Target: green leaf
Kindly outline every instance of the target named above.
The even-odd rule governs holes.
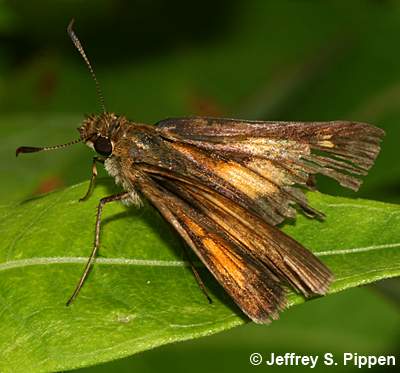
[[[0,371],[47,371],[64,370],[111,360],[169,343],[211,334],[245,323],[246,319],[206,271],[200,271],[215,301],[210,306],[198,287],[189,269],[182,260],[181,240],[163,219],[149,206],[139,209],[129,208],[117,203],[107,205],[104,212],[101,254],[83,290],[73,305],[66,308],[65,303],[75,286],[91,248],[97,200],[116,191],[110,180],[101,180],[89,202],[79,204],[78,200],[85,192],[88,184],[84,183],[18,204],[0,206],[0,232],[1,236],[0,265],[0,307],[1,321],[0,352]],[[312,221],[300,215],[294,225],[285,225],[284,230],[322,258],[334,272],[336,278],[330,293],[400,274],[400,244],[398,240],[400,223],[400,206],[364,200],[353,200],[314,193],[308,195],[313,205],[327,214],[326,222]],[[290,294],[290,305],[304,302],[303,297]]]

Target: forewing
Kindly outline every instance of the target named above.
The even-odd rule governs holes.
[[[158,123],[158,131],[163,138],[171,142],[171,146],[186,159],[179,163],[194,163],[185,174],[190,177],[193,170],[197,169],[198,173],[194,177],[199,182],[204,183],[225,196],[254,212],[270,224],[278,224],[288,217],[294,218],[296,212],[294,205],[300,206],[305,213],[312,217],[320,217],[324,215],[309,206],[303,188],[315,189],[314,175],[319,173],[337,180],[342,186],[357,190],[361,183],[359,176],[366,175],[380,150],[379,144],[384,134],[383,130],[364,123],[340,121],[328,122],[277,122],[247,121],[231,119],[195,117],[168,119]]]
[[[291,285],[294,289],[301,292],[307,296],[314,294],[325,294],[333,277],[329,269],[316,257],[299,243],[276,228],[266,223],[254,214],[211,190],[204,190],[180,181],[173,181],[160,177],[159,181],[167,189],[213,221],[232,240],[240,244],[244,252],[260,261],[283,283]]]
[[[313,188],[313,182],[309,175],[320,173],[337,180],[342,186],[357,190],[362,182],[357,176],[366,175],[368,170],[372,165],[380,150],[379,144],[384,134],[383,130],[365,123],[343,121],[321,122],[293,122],[251,121],[217,118],[195,118],[168,119],[158,123],[159,132],[166,138],[190,144],[217,154],[223,154],[245,166],[270,182],[278,185],[282,190],[291,194],[294,202],[301,197],[292,190],[291,185],[297,184]]]
[[[138,184],[141,192],[160,212],[166,220],[170,222],[213,275],[242,310],[248,316],[254,321],[260,323],[265,323],[278,317],[278,311],[284,308],[285,302],[285,294],[277,276],[239,241],[232,236],[221,226],[202,211],[196,208],[178,195],[167,189],[151,178],[142,178]]]

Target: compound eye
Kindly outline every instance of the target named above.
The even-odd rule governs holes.
[[[97,153],[104,156],[110,156],[112,153],[112,144],[110,140],[106,137],[98,136],[94,143],[94,147]]]

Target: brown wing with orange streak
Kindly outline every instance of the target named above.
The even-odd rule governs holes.
[[[139,181],[139,187],[142,193],[160,212],[173,226],[193,250],[199,258],[247,316],[257,323],[267,323],[272,319],[278,318],[278,311],[283,309],[285,305],[285,292],[278,277],[243,245],[212,219],[176,194],[164,187],[154,180],[147,178]]]
[[[263,220],[224,197],[178,180],[171,181],[161,176],[153,177],[141,183],[141,191],[176,229],[218,281],[232,297],[241,309],[254,321],[263,323],[278,316],[278,311],[285,306],[285,291],[282,285],[290,285],[307,296],[314,294],[325,294],[333,277],[329,269],[312,254],[298,243],[273,226],[266,224]]]
[[[234,119],[194,117],[196,118],[175,118],[162,121],[157,124],[159,135],[172,142],[174,148],[178,149],[195,163],[202,166],[206,157],[211,157],[204,173],[211,173],[229,186],[221,188],[226,197],[233,199],[224,190],[232,188],[257,204],[252,210],[270,224],[280,223],[287,217],[294,217],[296,213],[293,205],[297,205],[310,216],[323,216],[310,207],[301,188],[315,189],[315,185],[313,176],[318,173],[335,179],[343,186],[354,190],[358,189],[361,183],[359,177],[367,174],[380,150],[379,144],[384,134],[383,130],[365,123],[345,121],[319,122],[284,122],[250,121]],[[245,208],[247,203],[240,203]]]

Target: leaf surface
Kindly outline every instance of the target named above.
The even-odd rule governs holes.
[[[201,272],[214,301],[210,306],[198,288],[190,269],[182,259],[182,244],[180,239],[164,220],[149,206],[139,209],[125,207],[118,203],[105,206],[100,255],[80,295],[72,306],[66,308],[65,303],[75,286],[92,245],[96,206],[98,199],[117,191],[110,180],[101,180],[89,202],[79,204],[78,199],[85,194],[88,183],[81,184],[17,204],[0,206],[0,308],[2,333],[0,339],[0,371],[48,371],[63,370],[104,362],[176,341],[181,341],[215,333],[246,322],[245,318],[219,286],[203,268]],[[331,287],[331,293],[400,274],[400,206],[365,200],[353,200],[313,193],[308,195],[312,204],[328,216],[325,222],[313,221],[301,216],[292,224],[286,224],[283,229],[319,256],[332,270],[336,278]],[[290,293],[290,305],[302,303],[304,298]]]

